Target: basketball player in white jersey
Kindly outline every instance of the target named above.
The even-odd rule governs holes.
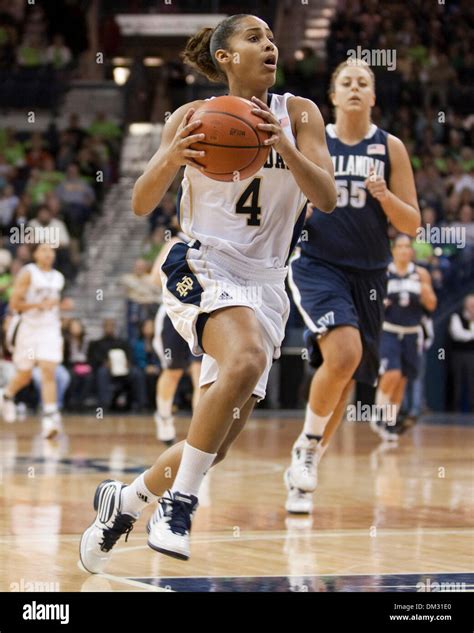
[[[16,372],[3,393],[2,415],[6,422],[14,422],[16,417],[14,398],[17,393],[31,382],[33,366],[37,365],[41,371],[41,393],[43,406],[42,427],[42,434],[45,439],[51,439],[61,431],[61,417],[57,404],[56,384],[55,375],[57,365],[61,363],[63,358],[63,340],[61,332],[60,310],[69,310],[73,307],[70,299],[60,300],[65,281],[63,274],[53,268],[55,252],[48,243],[36,245],[33,253],[34,263],[27,264],[19,272],[15,282],[9,305],[11,311],[18,314],[12,320],[10,336],[10,344],[13,349],[13,361]]]
[[[175,442],[176,434],[172,412],[173,401],[180,381],[186,369],[188,369],[193,386],[192,409],[196,408],[199,397],[199,378],[201,367],[200,357],[193,356],[186,342],[174,328],[171,321],[167,315],[165,306],[163,303],[158,310],[155,320],[155,330],[153,342],[153,347],[160,360],[161,370],[156,387],[156,409],[155,418],[157,438],[166,443]],[[161,267],[169,251],[174,244],[181,242],[189,243],[189,239],[180,231],[176,235],[172,235],[155,260],[151,273],[151,281],[162,289],[161,272]]]
[[[102,571],[119,536],[130,531],[146,504],[161,498],[148,527],[150,548],[181,559],[189,558],[189,537],[192,518],[197,508],[199,489],[206,471],[225,457],[226,452],[243,427],[257,399],[263,399],[271,363],[279,355],[290,304],[284,286],[289,254],[304,220],[307,199],[326,212],[331,212],[336,202],[336,190],[320,112],[312,101],[288,94],[268,94],[268,89],[275,83],[278,52],[268,25],[256,16],[243,14],[227,17],[213,29],[204,28],[188,41],[183,60],[211,80],[227,82],[230,95],[253,100],[255,113],[263,119],[259,127],[272,135],[264,142],[271,148],[267,163],[252,177],[239,182],[216,182],[205,177],[193,160],[205,154],[189,147],[198,140],[205,140],[199,130],[200,121],[188,123],[193,113],[204,101],[195,101],[179,108],[165,124],[160,147],[133,189],[133,211],[143,217],[154,209],[163,197],[181,166],[185,165],[179,220],[183,231],[192,241],[189,245],[177,243],[170,250],[162,267],[163,299],[174,326],[187,341],[194,354],[204,354],[200,379],[201,395],[191,421],[187,440],[166,450],[152,467],[128,486],[116,481],[101,482],[93,503],[98,515],[81,539],[81,562],[90,572]]]

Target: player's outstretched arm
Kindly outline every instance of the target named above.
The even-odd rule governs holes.
[[[293,97],[288,100],[288,110],[296,138],[296,147],[290,142],[284,133],[282,128],[266,104],[254,97],[253,101],[259,108],[253,112],[262,117],[265,122],[257,126],[273,134],[265,144],[273,145],[291,171],[300,189],[312,204],[323,212],[330,212],[336,207],[337,195],[332,161],[327,146],[323,120],[318,108],[311,100],[299,97]]]
[[[190,149],[190,145],[205,138],[203,134],[195,133],[201,122],[197,120],[190,124],[189,121],[193,114],[203,101],[199,100],[182,106],[175,111],[164,125],[160,147],[148,164],[143,174],[138,179],[135,184],[132,195],[132,207],[135,214],[140,216],[149,214],[159,203],[170,186],[181,166],[188,165],[197,168],[201,167],[192,159],[204,156],[205,152]]]
[[[421,222],[421,217],[418,204],[414,178],[412,169],[407,151],[402,141],[393,135],[389,135],[387,143],[391,166],[390,181],[388,186],[383,177],[371,173],[365,182],[366,187],[370,194],[379,201],[385,213],[390,221],[397,230],[414,237]]]

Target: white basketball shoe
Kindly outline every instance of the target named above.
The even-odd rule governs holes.
[[[95,520],[90,527],[86,529],[81,538],[80,545],[80,559],[85,569],[91,573],[102,573],[111,555],[111,551],[122,535],[126,533],[126,541],[139,515],[126,514],[121,512],[121,491],[127,486],[120,481],[106,480],[99,484],[95,493],[93,505],[97,513]]]

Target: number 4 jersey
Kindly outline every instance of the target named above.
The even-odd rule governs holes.
[[[238,261],[246,260],[249,264],[260,269],[281,268],[285,267],[289,255],[299,236],[304,222],[306,199],[280,155],[271,147],[266,163],[253,177],[233,182],[221,182],[212,180],[200,173],[196,168],[186,167],[181,187],[181,193],[178,203],[178,215],[183,232],[191,238],[197,240],[204,246],[210,247],[222,252]],[[288,98],[294,97],[290,92],[283,95],[269,94],[267,102],[272,112],[278,120],[291,143],[295,144],[287,107]]]
[[[332,214],[326,214],[316,209],[307,223],[300,244],[303,253],[339,266],[361,270],[377,270],[386,268],[391,259],[387,218],[379,202],[368,193],[364,183],[372,168],[389,183],[390,171],[390,162],[387,143],[388,134],[372,123],[365,138],[355,145],[346,145],[337,138],[334,125],[329,123],[326,127],[326,137],[329,150],[333,162],[338,195],[337,205]]]

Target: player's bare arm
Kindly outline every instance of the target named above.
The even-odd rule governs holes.
[[[402,141],[393,135],[389,135],[387,142],[391,165],[390,181],[388,185],[383,177],[371,173],[365,182],[368,192],[379,201],[382,208],[393,226],[399,231],[414,237],[421,222],[421,216],[418,204],[414,178],[412,169],[407,151]]]
[[[299,187],[311,203],[323,212],[331,212],[336,205],[337,195],[332,162],[326,144],[323,119],[316,105],[309,99],[295,97],[288,99],[288,109],[292,125],[295,131],[296,147],[291,144],[284,133],[282,128],[266,104],[254,97],[253,101],[259,106],[253,112],[264,119],[265,123],[259,124],[258,128],[272,133],[271,137],[263,143],[273,146],[281,156],[292,173]]]
[[[437,306],[437,298],[432,286],[431,277],[429,273],[425,268],[417,266],[416,269],[420,277],[421,283],[421,303],[425,309],[431,312],[435,310]]]
[[[10,308],[16,312],[23,312],[32,309],[48,309],[44,301],[40,303],[27,303],[24,299],[28,290],[28,288],[31,282],[31,276],[29,272],[25,270],[19,275],[15,282],[9,304]]]
[[[135,184],[132,195],[132,207],[135,214],[140,216],[147,215],[157,206],[170,186],[181,166],[188,165],[196,168],[200,168],[193,159],[204,155],[203,151],[192,150],[189,146],[205,137],[201,134],[195,132],[202,122],[198,121],[189,122],[196,109],[202,104],[203,100],[198,100],[180,107],[170,116],[163,129],[161,144],[158,150],[147,165],[144,173],[140,176]]]

